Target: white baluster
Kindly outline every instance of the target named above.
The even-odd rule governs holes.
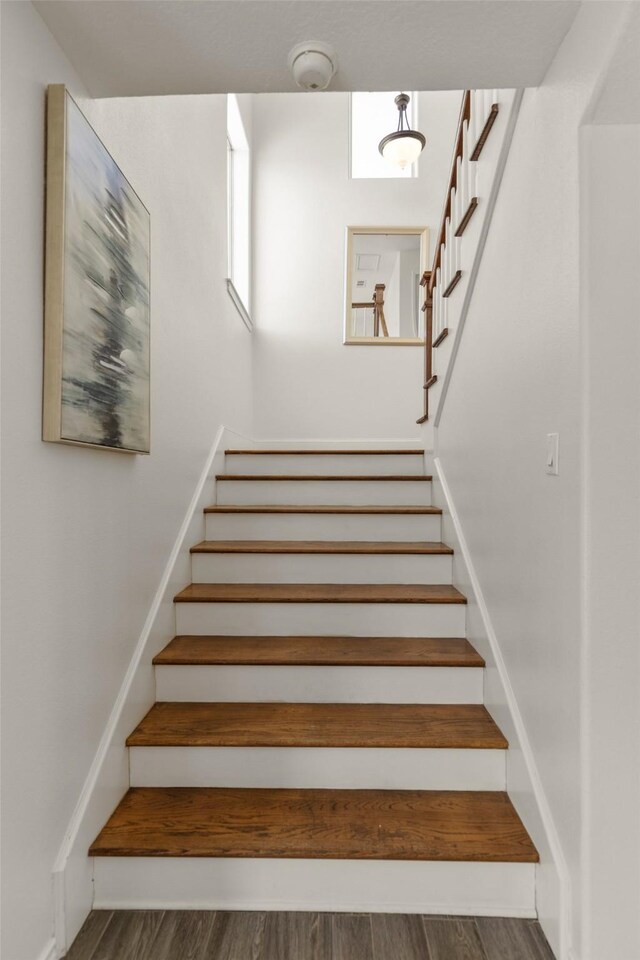
[[[435,287],[432,294],[432,339],[435,339],[438,321],[438,291],[437,287]]]
[[[469,169],[470,165],[467,154],[463,158],[462,168],[461,189],[461,217],[464,215],[468,206],[469,198]]]
[[[444,290],[448,285],[451,278],[451,254],[450,231],[450,220],[448,219],[445,224],[445,245],[444,249],[445,257],[445,263]]]
[[[473,91],[471,110],[471,139],[470,146],[471,152],[475,149],[483,124],[483,110],[482,91]]]
[[[451,268],[451,277],[453,278],[457,269],[457,254],[458,240],[455,236],[452,228],[450,241],[451,247],[451,254],[450,258]]]

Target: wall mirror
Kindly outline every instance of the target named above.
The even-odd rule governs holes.
[[[421,276],[428,268],[428,228],[424,227],[348,227],[347,232],[345,325],[344,343],[366,345],[423,345],[425,315],[423,310],[424,290],[420,285]]]

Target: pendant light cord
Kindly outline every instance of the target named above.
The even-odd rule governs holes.
[[[396,132],[402,132],[406,131],[410,132],[411,130],[406,114],[407,108],[410,98],[402,92],[396,99],[396,102],[399,113],[399,118]]]

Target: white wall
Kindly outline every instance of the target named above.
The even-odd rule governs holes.
[[[575,957],[581,958],[581,815],[581,652],[582,648],[581,569],[581,350],[579,219],[579,125],[606,61],[623,9],[619,4],[584,4],[541,87],[526,91],[465,329],[435,439],[436,452],[443,468],[531,747],[540,782],[571,879],[564,892],[571,895],[573,923],[546,894],[544,866],[539,875],[542,919],[551,939],[565,959],[571,938]],[[545,436],[552,431],[560,433],[560,476],[545,475]],[[532,802],[519,775],[517,751],[509,770],[509,786],[525,815]],[[616,496],[606,473],[597,488],[600,497]],[[610,169],[602,189],[612,189]],[[631,960],[631,955],[614,951],[609,955]],[[600,951],[591,960],[604,960]]]
[[[640,287],[638,276],[640,257],[640,125],[585,127],[583,142],[584,252],[584,342],[583,357],[584,461],[584,639],[582,661],[584,794],[582,879],[584,940],[581,960],[595,960],[607,956],[630,960],[640,957],[640,557],[640,432],[637,426],[640,408]],[[614,175],[618,189],[611,189]]]
[[[400,262],[400,301],[399,305],[400,331],[400,336],[411,337],[416,335],[416,300],[415,277],[420,275],[420,268],[419,249],[411,251],[402,251],[399,258]],[[421,305],[424,298],[423,292],[419,290],[419,301]]]
[[[584,634],[581,666],[582,688],[583,760],[582,783],[584,798],[582,841],[583,942],[581,960],[597,960],[604,955],[629,960],[640,956],[640,717],[640,594],[638,587],[640,564],[640,432],[637,425],[640,406],[640,284],[638,276],[640,249],[640,8],[632,8],[581,137],[581,219],[583,347],[582,351],[584,508],[583,513],[583,592]]]
[[[223,421],[251,434],[251,338],[226,295],[226,177],[225,98],[221,96],[82,102],[90,117],[150,209],[152,228],[152,455],[147,458],[41,443],[44,91],[47,83],[64,82],[82,99],[83,88],[30,3],[2,3],[3,404],[3,688],[2,693],[3,823],[9,825],[3,838],[3,955],[9,960],[34,960],[51,936],[54,921],[50,872],[181,522],[217,430]]]
[[[398,180],[350,180],[348,166],[349,97],[345,93],[256,95],[253,106],[254,163],[254,288],[253,313],[257,326],[254,361],[256,433],[263,436],[325,438],[410,438],[416,435],[416,419],[422,414],[423,350],[418,347],[343,346],[345,233],[347,225],[429,225],[434,238],[441,216],[460,102],[459,92],[421,95],[419,121],[427,140],[418,178]],[[390,96],[390,127],[395,124],[393,102]]]

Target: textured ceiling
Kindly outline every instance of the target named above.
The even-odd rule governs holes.
[[[94,97],[229,92],[276,92],[296,90],[286,67],[288,49],[302,40],[319,39],[334,45],[340,67],[330,89],[339,90],[449,89],[530,86],[540,83],[580,4],[574,0],[345,0],[104,0],[40,0],[34,4]]]

